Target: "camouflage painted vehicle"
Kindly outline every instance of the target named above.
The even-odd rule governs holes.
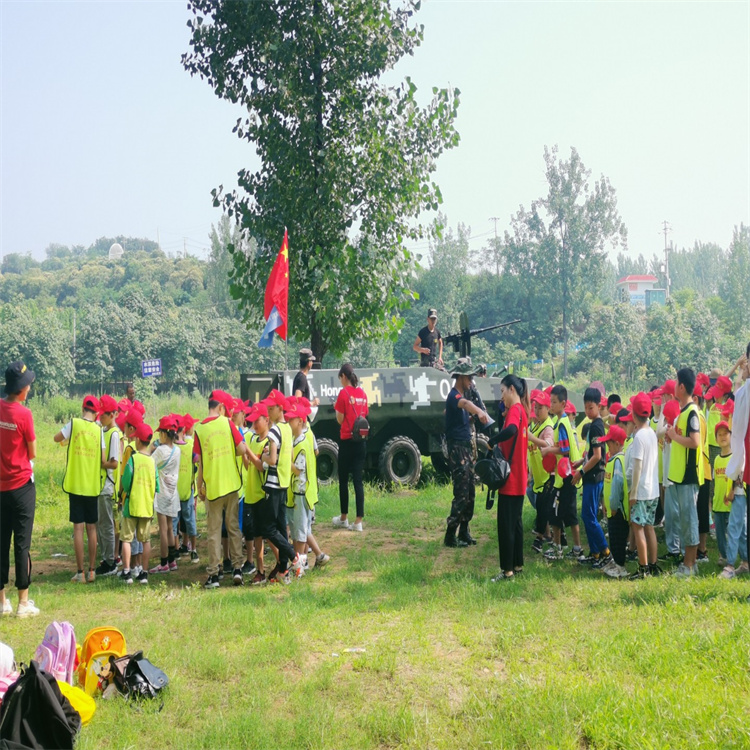
[[[415,485],[419,480],[422,469],[422,456],[430,457],[439,473],[447,468],[442,448],[445,402],[453,381],[448,373],[432,368],[411,367],[386,369],[357,369],[360,385],[367,395],[369,404],[370,437],[367,442],[367,469],[387,484]],[[320,405],[313,417],[313,429],[319,445],[318,477],[321,484],[328,484],[337,478],[339,427],[333,407],[340,389],[337,369],[327,370],[313,370],[307,375],[312,395],[320,400]],[[241,379],[241,398],[256,401],[262,399],[273,387],[290,396],[296,369],[265,374],[243,375]],[[496,420],[500,401],[500,377],[475,378],[478,390],[490,415]],[[487,451],[488,435],[478,434],[478,452]],[[537,379],[527,379],[530,388],[545,388],[548,384]],[[571,392],[570,396],[580,412],[584,408],[580,396]]]

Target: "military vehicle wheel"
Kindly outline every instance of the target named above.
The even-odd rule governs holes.
[[[403,436],[397,436],[386,442],[379,455],[379,471],[381,479],[388,484],[416,485],[420,478],[422,467],[421,456],[418,446],[410,438]]]
[[[338,480],[338,446],[334,441],[325,438],[321,438],[317,440],[319,452],[317,459],[317,473],[319,484],[324,485],[329,485]]]

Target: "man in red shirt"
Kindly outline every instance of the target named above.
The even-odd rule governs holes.
[[[18,361],[11,364],[6,371],[5,398],[0,400],[0,615],[9,615],[13,610],[10,601],[6,598],[5,587],[9,580],[10,541],[13,536],[15,567],[15,582],[19,595],[19,601],[16,613],[19,618],[39,615],[39,610],[28,597],[31,566],[30,552],[32,531],[35,512],[35,489],[32,460],[36,457],[36,441],[32,413],[23,405],[36,375],[22,362]]]

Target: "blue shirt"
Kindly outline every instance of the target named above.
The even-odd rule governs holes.
[[[447,440],[464,441],[471,441],[471,433],[469,421],[469,416],[466,410],[459,408],[458,404],[465,396],[454,387],[448,395],[446,402],[445,432]]]

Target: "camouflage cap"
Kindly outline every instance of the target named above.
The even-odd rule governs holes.
[[[472,363],[471,358],[467,356],[458,359],[455,366],[450,371],[451,378],[455,378],[463,375],[474,376],[477,372],[477,368]]]

